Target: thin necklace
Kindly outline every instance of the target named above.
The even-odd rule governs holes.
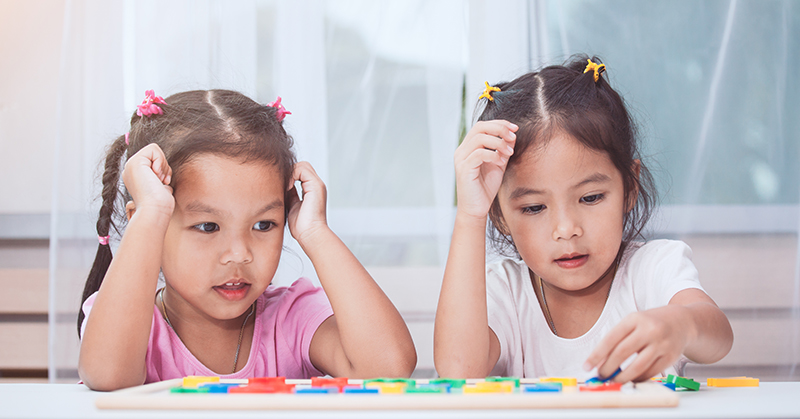
[[[238,361],[241,346],[243,338],[244,329],[247,322],[254,312],[256,303],[254,302],[251,306],[251,308],[243,323],[239,334],[237,348],[235,353],[235,357],[233,367],[231,374],[236,373],[236,368]],[[161,303],[161,307],[164,314],[164,317],[168,325],[171,327],[177,336],[177,332],[171,324],[165,306],[163,297],[164,287],[159,292],[159,298]]]
[[[543,304],[546,319],[554,335],[558,337],[558,334],[551,315],[546,299],[544,292],[542,278],[538,274],[534,273],[534,279],[538,284]],[[615,276],[618,265],[618,259],[615,263],[611,281],[605,298],[604,305],[607,301],[610,295],[611,288]]]

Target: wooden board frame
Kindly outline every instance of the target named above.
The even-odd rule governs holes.
[[[660,384],[649,382],[625,386],[620,392],[579,392],[575,386],[558,393],[418,394],[387,394],[373,395],[351,394],[193,394],[168,393],[168,388],[182,385],[182,379],[174,379],[116,391],[96,398],[96,407],[100,409],[173,410],[312,410],[450,410],[481,409],[541,409],[564,408],[620,408],[675,407],[679,404],[679,395]],[[310,384],[310,380],[287,380],[288,384]],[[222,383],[246,383],[246,380],[221,380]],[[539,380],[522,380],[522,383],[533,383]],[[427,380],[416,380],[421,385]],[[355,384],[362,380],[350,380]]]

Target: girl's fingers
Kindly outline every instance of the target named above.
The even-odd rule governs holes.
[[[485,148],[495,150],[509,154],[512,154],[515,143],[515,138],[504,138],[490,133],[476,132],[468,135],[459,147],[456,154],[462,153],[469,154],[473,149]],[[515,135],[509,131],[505,131],[510,134]]]
[[[647,372],[651,368],[657,357],[657,355],[651,347],[647,347],[637,353],[635,358],[631,364],[625,367],[620,374],[615,377],[614,381],[625,383],[631,381],[636,380]]]
[[[604,365],[608,365],[608,359],[613,351],[623,339],[633,332],[635,327],[635,323],[625,318],[606,335],[597,346],[587,359],[583,367],[585,371],[589,371],[600,364],[605,359]],[[610,374],[614,372],[619,365],[614,368],[607,371],[604,368],[603,372]],[[620,363],[625,360],[623,359],[618,362]]]
[[[151,169],[162,183],[167,184],[171,181],[172,170],[168,163],[165,155],[160,147],[155,144],[149,144],[140,150],[137,154],[145,158],[148,162]]]
[[[479,149],[472,152],[464,161],[465,166],[470,169],[475,169],[480,168],[481,165],[486,163],[490,164],[494,164],[502,168],[507,164],[508,158],[494,151],[485,149]]]
[[[480,121],[469,131],[461,145],[456,151],[456,158],[458,161],[459,156],[463,158],[477,148],[486,148],[509,154],[513,154],[513,148],[515,143],[517,126],[506,121],[498,121]]]
[[[518,130],[518,126],[505,120],[493,120],[489,121],[480,121],[475,124],[466,137],[470,137],[470,133],[481,133],[497,137],[503,138],[509,141],[515,140],[516,136],[515,132]]]
[[[649,380],[651,378],[661,374],[669,365],[666,358],[662,357],[657,357],[652,363],[650,367],[642,374],[634,379],[633,381],[640,382]]]
[[[288,194],[288,201],[286,205],[290,212],[297,204],[301,202],[298,192],[295,186],[293,184],[292,186],[288,191],[287,196]]]
[[[598,369],[598,373],[604,376],[612,373],[618,368],[629,358],[633,355],[641,352],[647,345],[639,335],[632,333],[619,342],[609,355],[605,362]],[[633,372],[626,374],[630,376],[627,381],[638,375],[643,371],[639,370],[634,375]],[[618,380],[622,382],[623,379]]]
[[[292,177],[294,181],[299,181],[302,183],[309,182],[317,180],[321,180],[311,165],[311,164],[305,161],[302,161],[295,164]]]

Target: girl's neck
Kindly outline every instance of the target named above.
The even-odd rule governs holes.
[[[215,333],[215,331],[220,331],[239,330],[245,317],[250,310],[246,311],[236,318],[223,320],[213,318],[195,307],[176,293],[176,291],[167,285],[163,290],[158,292],[156,298],[156,304],[166,321],[168,317],[170,325],[174,330],[199,328],[209,333]]]
[[[555,286],[547,282],[546,278],[542,278],[529,269],[532,285],[544,316],[553,333],[560,337],[570,339],[582,336],[592,328],[601,315],[609,296],[614,277],[616,274],[619,256],[605,273],[590,286],[580,290],[566,290]]]
[[[245,366],[249,358],[255,329],[255,301],[247,311],[237,318],[226,320],[213,319],[197,310],[173,291],[171,300],[170,295],[170,288],[166,287],[164,291],[157,293],[156,304],[165,319],[186,348],[204,365],[217,374],[224,375],[238,371]]]

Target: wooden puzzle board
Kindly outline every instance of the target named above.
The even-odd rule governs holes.
[[[555,408],[617,408],[676,407],[679,402],[679,395],[660,384],[649,382],[624,386],[621,391],[605,392],[580,392],[577,387],[566,387],[560,393],[504,393],[470,394],[451,393],[439,394],[267,394],[188,394],[170,393],[169,389],[182,384],[181,378],[116,391],[96,398],[96,407],[100,409],[212,410],[453,410],[476,409],[532,409]],[[288,384],[309,385],[311,380],[287,380]],[[221,380],[222,383],[246,383],[246,380]],[[522,383],[534,383],[539,381],[522,379]],[[362,380],[349,380],[354,384],[360,384]],[[421,384],[426,380],[416,381]]]

